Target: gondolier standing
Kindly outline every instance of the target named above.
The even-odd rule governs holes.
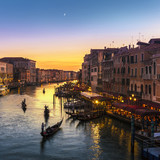
[[[41,130],[42,128],[42,134],[44,131],[44,123],[42,123]]]

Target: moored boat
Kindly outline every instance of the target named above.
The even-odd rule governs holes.
[[[63,119],[59,122],[58,122],[54,125],[50,127],[50,125],[45,131],[44,129],[44,125],[42,122],[42,132],[40,133],[41,135],[42,136],[47,138],[48,137],[52,135],[59,130],[60,127],[63,121]]]

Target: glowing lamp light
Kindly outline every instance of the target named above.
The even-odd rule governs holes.
[[[132,94],[132,97],[134,97],[134,94]]]
[[[97,105],[99,103],[97,99],[95,102]]]
[[[90,91],[91,93],[92,90],[90,86],[88,89],[88,91]]]
[[[134,98],[134,101],[136,101],[136,98]]]
[[[132,97],[129,97],[130,100],[132,100]]]
[[[125,100],[120,101],[123,103],[124,101]]]

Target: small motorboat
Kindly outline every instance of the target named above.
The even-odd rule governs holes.
[[[42,123],[42,130],[40,134],[42,134],[40,135],[46,138],[52,135],[59,130],[60,127],[63,121],[63,117],[62,120],[59,122],[58,122],[54,125],[50,127],[50,125],[45,131],[44,128],[44,123]]]

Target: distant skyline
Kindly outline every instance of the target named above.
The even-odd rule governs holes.
[[[160,15],[160,0],[111,0],[113,1],[105,0],[39,0],[0,0],[0,57],[19,56],[31,59],[37,61],[37,67],[47,69],[58,69],[79,71],[84,55],[90,52],[90,48],[97,48],[101,49],[105,47],[121,47],[125,45],[133,44],[136,45],[137,40],[148,42],[152,38],[160,38],[160,21],[159,23]]]

